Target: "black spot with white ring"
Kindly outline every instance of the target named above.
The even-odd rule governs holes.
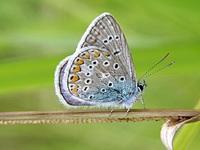
[[[88,77],[92,75],[90,74],[92,73],[89,72],[85,73],[85,76],[89,76]]]
[[[108,60],[105,60],[103,63],[104,66],[109,66],[110,64]]]
[[[89,90],[89,86],[84,86],[82,89],[83,92],[87,92]]]
[[[95,96],[94,95],[90,95],[89,94],[88,99],[92,100],[91,99],[95,98]]]
[[[109,36],[108,39],[110,41],[114,38],[111,36]]]
[[[97,60],[93,60],[92,63],[93,65],[97,66],[98,65],[98,61]]]
[[[93,65],[89,65],[88,68],[91,70],[93,70],[94,66]]]
[[[119,69],[119,64],[118,63],[114,63],[113,66],[113,67],[115,70]]]
[[[119,36],[117,34],[115,37],[116,40],[119,40]]]
[[[105,38],[103,41],[104,44],[107,44],[108,42],[107,38],[106,40]]]
[[[108,87],[113,87],[113,82],[109,81],[108,83]]]
[[[86,85],[87,84],[91,84],[92,83],[92,79],[88,78],[84,81]]]
[[[125,80],[125,76],[121,76],[119,79],[120,82],[124,82]]]
[[[107,92],[106,91],[105,87],[104,89],[103,87],[100,91],[103,93]]]
[[[120,54],[120,50],[117,50],[113,52],[113,55],[119,55]]]

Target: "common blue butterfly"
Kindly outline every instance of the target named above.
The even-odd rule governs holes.
[[[131,55],[125,36],[122,31],[119,25],[111,14],[107,13],[103,13],[95,19],[91,23],[82,37],[76,49],[75,53],[61,61],[56,70],[55,75],[55,85],[56,93],[61,103],[68,107],[79,106],[108,107],[119,107],[126,108],[128,113],[128,111],[137,100],[142,100],[142,94],[146,86],[144,80],[137,82],[135,70],[133,62]]]

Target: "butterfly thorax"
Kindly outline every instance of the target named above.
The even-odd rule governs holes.
[[[127,94],[122,94],[121,106],[127,108],[131,108],[134,103],[138,100],[142,100],[142,95],[147,85],[146,85],[145,81],[141,82],[138,82],[137,85],[136,89],[131,91]]]

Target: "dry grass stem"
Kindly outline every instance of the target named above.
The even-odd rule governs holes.
[[[85,123],[96,123],[117,122],[130,122],[151,121],[156,121],[173,119],[179,119],[190,118],[196,116],[200,114],[200,110],[184,110],[162,109],[131,109],[127,117],[125,115],[127,110],[123,110],[119,109],[121,110],[114,110],[114,111],[109,118],[110,110],[78,110],[56,111],[39,111],[17,112],[1,112],[0,115],[0,124],[5,124],[3,125],[10,124],[64,124]]]

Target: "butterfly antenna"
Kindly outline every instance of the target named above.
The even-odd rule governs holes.
[[[169,53],[167,53],[164,57],[153,66],[147,71],[146,71],[138,81],[139,81],[147,77],[160,71],[167,67],[172,65],[172,64],[171,63],[164,67],[159,69],[159,70],[156,71],[148,75],[147,74],[154,68],[168,57]],[[171,64],[171,65],[170,65],[170,64]]]
[[[159,69],[154,72],[151,73],[144,76],[142,76],[144,77],[140,79],[144,79],[152,75],[157,73],[166,68],[174,64],[175,62],[174,61],[165,66]]]

